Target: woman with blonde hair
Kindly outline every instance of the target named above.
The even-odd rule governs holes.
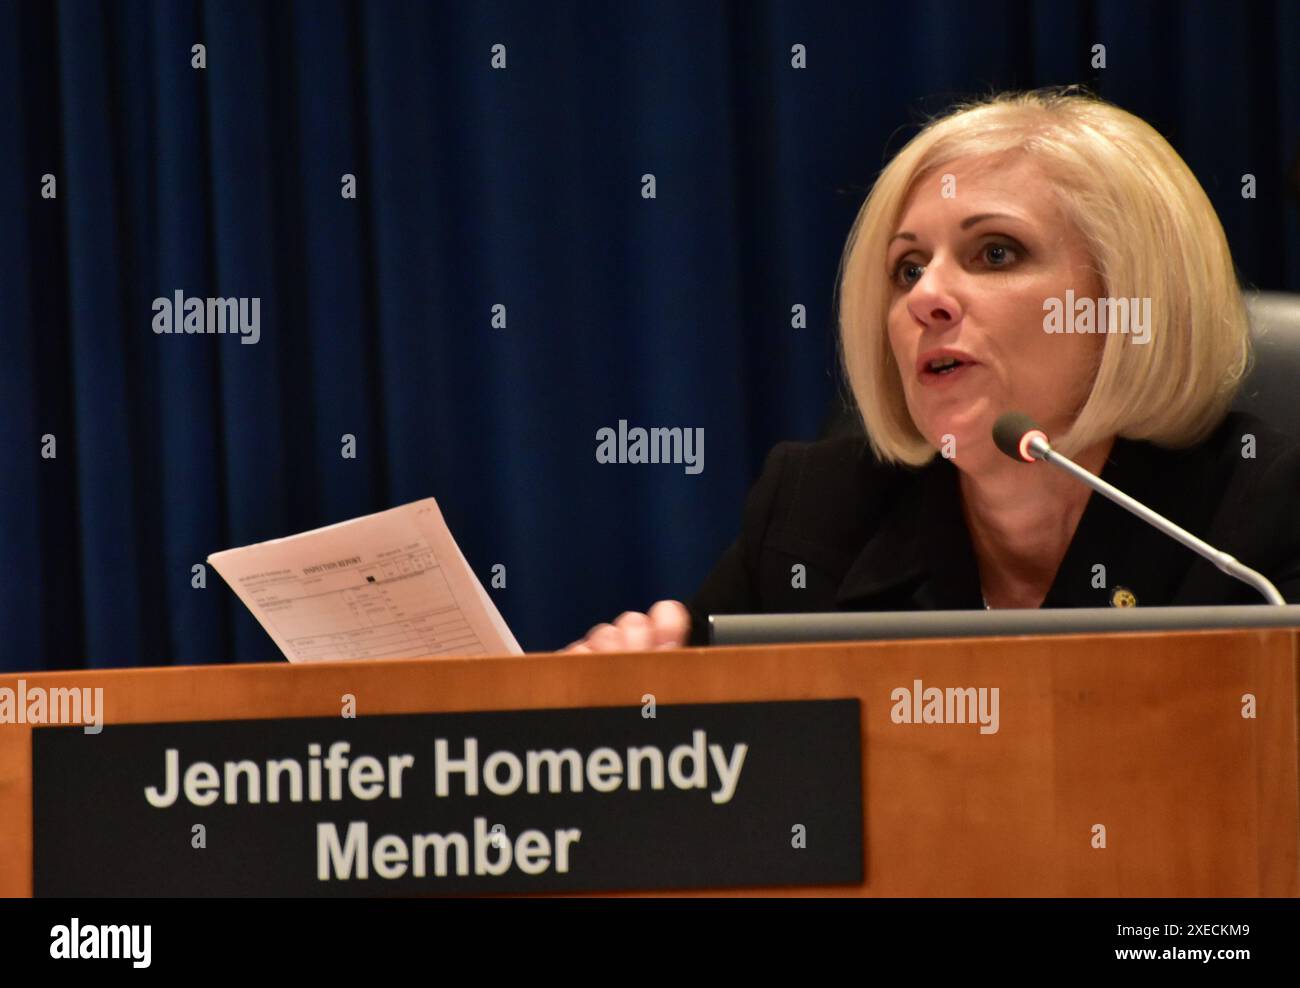
[[[1300,601],[1300,530],[1293,501],[1300,490],[1300,444],[1229,408],[1251,358],[1247,314],[1222,226],[1197,179],[1164,138],[1138,117],[1094,97],[1070,90],[1005,94],[956,108],[925,126],[882,171],[857,217],[843,255],[838,295],[841,357],[866,435],[776,446],[746,503],[742,530],[688,607],[672,600],[593,628],[572,650],[632,650],[702,642],[709,613],[1225,604],[1259,602],[1257,594],[1059,470],[1017,463],[996,448],[993,423],[1008,410],[1026,413],[1044,428],[1058,450],[1272,580],[1288,601]]]

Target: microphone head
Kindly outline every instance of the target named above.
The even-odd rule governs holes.
[[[1026,414],[1012,411],[1002,414],[996,421],[992,431],[992,437],[997,448],[1013,459],[1025,462],[1034,462],[1036,458],[1030,453],[1029,442],[1036,437],[1040,437],[1046,442],[1048,437],[1039,426]]]

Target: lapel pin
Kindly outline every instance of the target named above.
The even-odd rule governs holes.
[[[1126,608],[1134,607],[1138,604],[1135,595],[1127,588],[1120,586],[1116,586],[1112,592],[1111,597],[1111,606],[1115,607]]]

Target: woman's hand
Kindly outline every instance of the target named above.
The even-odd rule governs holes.
[[[562,651],[568,652],[625,652],[683,647],[690,630],[691,618],[688,610],[681,602],[674,600],[663,600],[654,604],[647,613],[626,611],[611,623],[599,624],[591,629],[584,638],[574,642]]]

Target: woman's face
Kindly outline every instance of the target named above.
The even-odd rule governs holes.
[[[922,435],[965,470],[978,470],[1000,457],[990,438],[998,415],[1013,410],[1028,413],[1053,437],[1067,429],[1090,391],[1104,338],[1098,334],[1049,333],[1044,330],[1044,300],[1051,298],[1099,298],[1103,287],[1084,241],[1059,204],[1050,183],[1029,156],[959,159],[922,176],[908,197],[886,259],[893,286],[888,318],[889,340],[898,365],[910,415]],[[956,357],[955,370],[941,361]]]

